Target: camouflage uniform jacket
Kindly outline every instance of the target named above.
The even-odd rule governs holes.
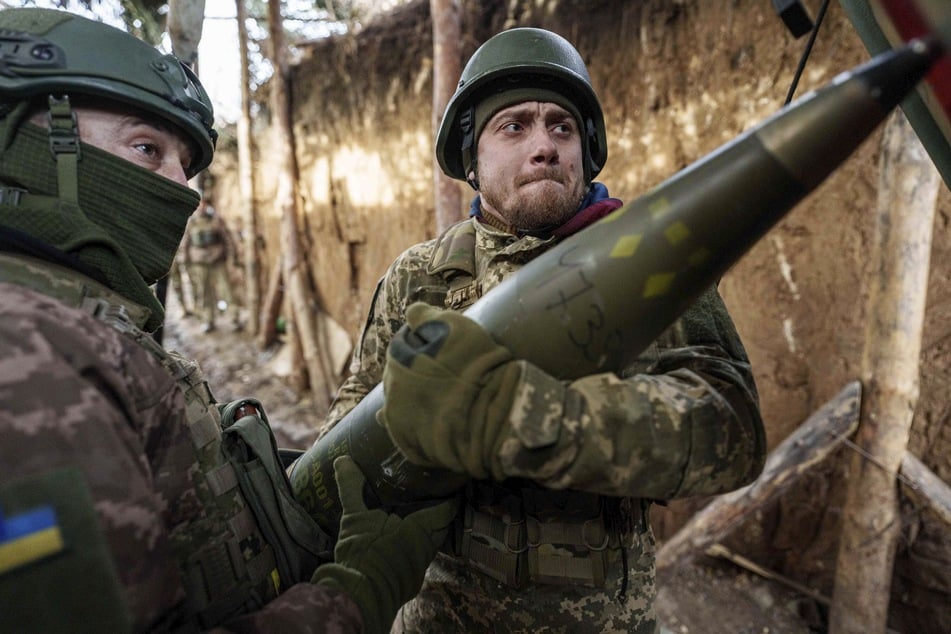
[[[731,490],[752,480],[763,467],[765,444],[755,388],[746,354],[715,288],[710,290],[620,376],[608,372],[573,381],[568,388],[578,406],[562,422],[562,431],[594,425],[603,441],[586,446],[565,446],[565,455],[552,459],[569,467],[558,468],[512,457],[508,464],[533,463],[538,470],[524,472],[523,478],[548,489],[555,502],[572,489],[627,502],[616,505],[622,516],[622,548],[612,553],[610,567],[601,588],[529,582],[528,587],[509,588],[461,561],[441,554],[429,570],[423,590],[396,620],[408,631],[486,630],[505,631],[654,631],[654,547],[643,499],[667,499],[676,495],[711,494]],[[386,348],[403,321],[407,307],[417,301],[444,307],[450,286],[432,267],[439,239],[413,246],[396,259],[378,285],[352,360],[351,375],[340,388],[330,412],[327,429],[338,422],[382,379]],[[474,276],[480,296],[553,245],[553,241],[529,236],[518,238],[471,219],[475,229]],[[692,429],[716,429],[715,442],[693,449],[711,454],[689,474]]]
[[[202,505],[196,473],[196,448],[187,420],[184,393],[168,369],[140,342],[94,315],[89,306],[98,305],[125,312],[140,324],[148,311],[124,300],[104,286],[77,273],[37,259],[0,253],[0,529],[45,510],[52,511],[53,523],[25,536],[38,540],[51,532],[55,538],[18,550],[17,536],[0,530],[0,603],[3,623],[15,630],[25,617],[29,631],[197,631],[196,623],[188,623],[184,579],[186,567],[176,549],[173,536],[192,524],[209,525],[205,518],[214,513]],[[358,609],[349,597],[321,586],[302,583],[292,586],[257,613],[238,617],[228,616],[218,631],[268,631],[351,632],[363,627]]]
[[[201,213],[196,213],[190,219],[187,227],[183,246],[186,262],[196,264],[214,264],[225,263],[235,250],[234,241],[223,219],[216,213],[211,216]]]

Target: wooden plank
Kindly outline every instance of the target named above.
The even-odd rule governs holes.
[[[901,481],[910,497],[921,505],[927,506],[945,523],[951,528],[951,487],[943,481],[915,456],[909,452],[906,452],[901,463]]]

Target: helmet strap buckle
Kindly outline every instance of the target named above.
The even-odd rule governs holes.
[[[462,137],[461,150],[462,166],[466,174],[466,182],[478,192],[478,183],[477,179],[469,179],[468,174],[473,168],[472,162],[474,162],[473,149],[476,142],[474,127],[475,108],[471,106],[462,111],[459,118],[459,124],[463,135]]]
[[[23,196],[28,194],[27,190],[20,188],[8,186],[0,186],[0,205],[18,206]]]
[[[66,202],[78,203],[78,162],[81,156],[79,141],[79,134],[76,113],[72,111],[68,95],[58,97],[51,94],[48,98],[49,108],[48,116],[49,130],[49,144],[52,155],[57,164],[58,186],[59,197]]]

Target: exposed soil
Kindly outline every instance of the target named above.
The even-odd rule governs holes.
[[[167,347],[199,361],[214,395],[220,403],[251,396],[262,402],[280,447],[304,449],[312,444],[324,414],[316,410],[307,395],[301,396],[287,386],[284,377],[285,358],[282,353],[285,348],[280,342],[264,351],[259,350],[250,335],[242,330],[236,332],[225,319],[218,320],[218,328],[209,334],[204,332],[204,325],[196,316],[185,317],[179,302],[170,292],[166,327],[163,344]]]

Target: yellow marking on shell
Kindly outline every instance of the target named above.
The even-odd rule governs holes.
[[[669,202],[665,197],[661,197],[648,203],[648,209],[654,218],[658,218],[667,212],[670,208]]]
[[[669,225],[664,231],[665,236],[671,245],[675,246],[687,239],[690,235],[690,230],[683,222],[678,220]]]
[[[631,234],[622,236],[616,242],[610,253],[610,258],[616,258],[631,257],[637,250],[642,239],[642,234]]]
[[[649,276],[646,282],[643,297],[648,298],[664,295],[668,292],[672,284],[676,274],[672,271],[667,273],[659,273]]]

